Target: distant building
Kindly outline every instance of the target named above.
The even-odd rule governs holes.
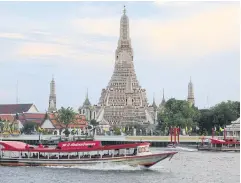
[[[96,115],[97,122],[106,126],[107,122],[110,126],[115,126],[122,127],[128,125],[143,124],[147,125],[155,123],[155,114],[155,109],[147,103],[146,90],[140,85],[136,75],[134,67],[133,52],[130,35],[129,28],[129,19],[126,14],[126,10],[124,7],[123,14],[121,17],[120,24],[120,33],[117,48],[115,54],[115,65],[113,73],[111,78],[106,88],[102,90],[98,105],[95,108],[97,112]]]
[[[191,80],[191,76],[190,78],[190,81],[188,85],[188,94],[187,101],[189,102],[190,106],[191,106],[195,105],[195,101],[194,94],[193,84]]]
[[[38,125],[38,126],[41,125],[41,124],[43,121],[46,115],[46,113],[22,113],[15,115],[16,120],[19,120],[22,124],[23,126],[25,123],[32,122]]]
[[[159,110],[160,112],[163,111],[166,103],[164,93],[164,87],[163,89],[162,100],[160,104],[159,105]]]
[[[18,113],[35,113],[39,112],[35,105],[33,104],[1,104],[0,107],[0,114],[11,114],[16,115]]]
[[[155,101],[155,97],[153,97],[153,102],[151,106],[152,107],[150,111],[151,111],[152,117],[153,121],[154,119],[154,125],[157,121],[157,116],[158,110],[158,106],[157,106]]]
[[[57,135],[63,135],[59,133],[62,130],[66,127],[64,123],[58,120],[58,113],[56,112],[54,113],[47,113],[47,114],[44,120],[41,125],[41,129],[42,128],[50,132],[52,132]],[[74,121],[68,125],[68,129],[70,130],[72,129],[81,130],[85,130],[85,129],[88,125],[88,123],[84,115],[77,114]]]
[[[227,133],[227,137],[238,137],[236,138],[240,139],[240,118],[236,119],[238,120],[232,121],[230,125],[227,125],[225,129]]]
[[[56,95],[55,91],[56,93],[55,86],[55,81],[53,76],[51,83],[50,84],[50,88],[49,103],[48,112],[50,112],[57,111],[56,104]]]
[[[89,100],[88,95],[88,90],[86,96],[86,97],[84,102],[82,106],[78,109],[80,114],[85,116],[87,121],[90,121],[94,119],[95,121],[96,117],[96,111],[95,106],[92,106]]]
[[[13,114],[0,114],[0,122],[6,122],[4,121],[13,122],[15,119],[15,115]]]

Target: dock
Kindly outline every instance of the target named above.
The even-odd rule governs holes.
[[[93,139],[101,141],[103,145],[108,145],[123,144],[133,142],[141,142],[139,141],[146,142],[150,142],[152,147],[166,147],[169,142],[170,144],[170,136],[101,136],[97,135],[93,137],[95,138]],[[43,143],[43,144],[51,138],[57,138],[61,136],[49,135],[21,135],[17,136],[0,137],[0,140],[7,141],[21,141],[30,144],[34,145],[39,144],[39,140],[40,138]],[[180,144],[191,145],[197,145],[198,142],[200,142],[200,137],[202,136],[180,136]],[[209,136],[206,137],[209,138]]]

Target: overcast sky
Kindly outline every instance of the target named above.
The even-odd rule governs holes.
[[[162,88],[165,88],[165,95],[167,99],[173,97],[180,99],[186,99],[189,79],[191,75],[194,87],[196,105],[200,108],[214,105],[224,100],[240,100],[240,81],[239,72],[240,68],[239,23],[240,11],[239,2],[169,2],[163,3],[143,2],[37,2],[0,2],[0,103],[16,103],[16,84],[18,79],[18,89],[19,103],[34,103],[41,112],[48,108],[49,84],[53,74],[56,82],[57,106],[71,106],[77,109],[83,102],[88,87],[90,102],[95,105],[98,101],[101,93],[101,89],[106,87],[111,77],[114,66],[115,51],[118,39],[120,18],[122,14],[123,7],[125,3],[130,23],[130,33],[134,54],[134,61],[137,77],[142,87],[146,89],[149,103],[152,103],[154,93],[157,105],[161,102]]]

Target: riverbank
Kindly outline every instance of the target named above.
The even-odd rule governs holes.
[[[95,136],[94,139],[97,140],[101,141],[103,145],[108,145],[123,144],[143,141],[147,142],[150,142],[152,147],[166,147],[168,143],[170,143],[171,139],[170,136]],[[41,140],[42,144],[47,145],[54,145],[57,141],[57,139],[61,136],[47,135],[19,135],[21,136],[16,136],[2,137],[3,142],[4,141],[21,141],[32,145],[36,145],[39,144],[39,140]],[[196,146],[199,141],[200,143],[200,137],[202,136],[180,136],[180,144],[188,145],[192,146]],[[206,138],[210,138],[212,137],[208,137]]]

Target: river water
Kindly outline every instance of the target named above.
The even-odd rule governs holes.
[[[167,159],[148,169],[144,169],[140,167],[130,167],[126,165],[116,165],[110,164],[89,166],[73,167],[72,168],[60,167],[0,167],[0,183],[75,183],[240,183],[240,154],[231,152],[227,153],[219,152],[179,152],[169,161]],[[158,149],[154,149],[155,152]]]

